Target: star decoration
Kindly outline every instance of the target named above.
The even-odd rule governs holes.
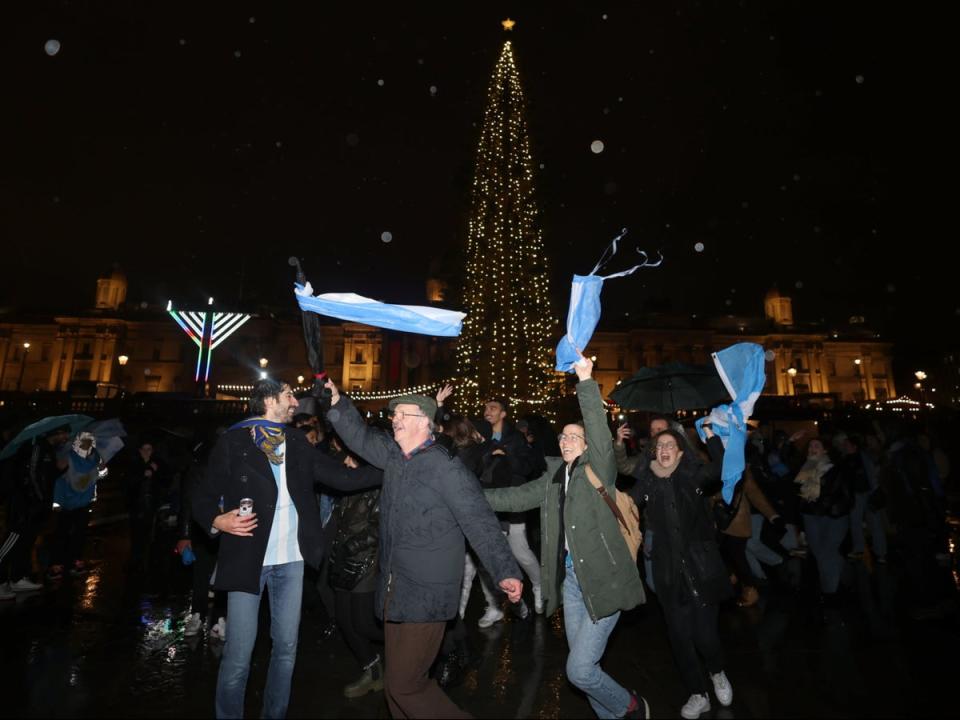
[[[512,19],[508,18],[502,21],[502,25],[505,31],[511,31],[516,23]]]

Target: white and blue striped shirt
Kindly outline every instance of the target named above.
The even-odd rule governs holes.
[[[278,487],[278,495],[271,530],[263,563],[264,566],[279,565],[304,560],[299,550],[298,533],[298,515],[287,486],[285,442],[278,447],[277,451],[285,460],[279,465],[270,464]]]

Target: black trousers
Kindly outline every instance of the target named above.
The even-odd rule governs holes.
[[[716,604],[701,605],[691,601],[684,604],[664,604],[663,608],[671,644],[684,686],[690,694],[702,694],[708,692],[698,652],[703,658],[711,675],[724,670],[724,658],[718,630],[718,608]]]
[[[40,528],[31,524],[24,525],[18,530],[10,529],[0,546],[0,582],[15,582],[24,577],[29,577],[32,573],[32,553]]]
[[[210,580],[217,561],[217,553],[219,546],[219,539],[210,538],[195,526],[191,542],[191,546],[196,558],[192,567],[192,581],[191,612],[200,613],[202,618],[207,619],[209,610],[209,593],[211,586]],[[216,592],[213,617],[226,616],[226,592]]]
[[[82,559],[89,517],[89,506],[72,510],[62,510],[57,514],[54,541],[53,565],[63,565],[68,571],[75,561]]]
[[[721,533],[719,546],[722,555],[729,568],[735,573],[741,587],[756,587],[757,582],[753,575],[746,558],[746,546],[749,538],[731,536]]]
[[[365,667],[376,658],[378,652],[374,644],[384,644],[384,633],[375,616],[374,607],[374,592],[352,592],[337,588],[335,592],[336,608],[335,612],[337,624],[349,648],[361,666]]]

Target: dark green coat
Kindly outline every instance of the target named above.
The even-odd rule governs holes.
[[[566,538],[589,615],[595,621],[621,610],[628,610],[645,602],[645,593],[636,565],[621,534],[617,520],[589,481],[584,466],[589,463],[612,497],[617,473],[611,437],[597,383],[591,379],[578,383],[577,394],[584,422],[587,448],[574,467],[566,494],[563,514]],[[541,587],[547,616],[553,614],[562,603],[562,575],[559,517],[561,484],[566,479],[562,458],[548,457],[546,471],[537,479],[518,487],[490,490],[484,493],[495,511],[523,512],[539,506],[541,531]]]

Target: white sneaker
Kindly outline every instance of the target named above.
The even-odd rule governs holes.
[[[732,704],[733,694],[732,686],[726,676],[724,670],[719,673],[710,675],[715,692],[716,697],[722,706],[727,707]]]
[[[544,608],[541,585],[538,584],[533,586],[534,607],[536,614],[543,614]]]
[[[692,694],[687,702],[681,709],[680,713],[682,717],[688,720],[696,720],[702,713],[707,712],[711,709],[709,699],[707,694]]]
[[[200,613],[191,613],[186,616],[184,623],[184,636],[189,637],[196,636],[199,632],[202,626],[202,622]]]
[[[44,588],[43,584],[32,582],[28,577],[24,577],[9,586],[15,592],[28,592],[40,590]]]
[[[488,605],[483,615],[478,622],[478,627],[483,628],[487,628],[504,619],[504,613],[498,608]]]
[[[0,584],[0,601],[7,600],[12,600],[16,599],[16,593],[12,590],[9,582]]]
[[[226,622],[224,617],[220,617],[217,623],[210,629],[210,637],[216,639],[226,641]]]

